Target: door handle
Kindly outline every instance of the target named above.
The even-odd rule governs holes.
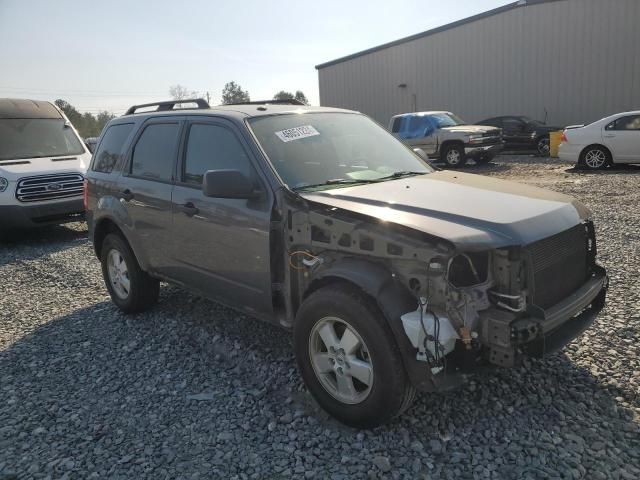
[[[134,198],[134,194],[128,189],[126,189],[121,192],[121,198],[128,202]]]
[[[199,209],[191,202],[186,202],[188,203],[179,206],[178,209],[182,212],[186,214],[187,216],[191,217],[199,213]]]
[[[614,134],[605,134],[604,137],[607,138],[614,138],[617,136]]]

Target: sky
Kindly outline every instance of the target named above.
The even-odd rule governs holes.
[[[130,0],[0,0],[0,97],[28,98],[46,100],[65,99],[82,112],[96,113],[107,109],[119,116],[132,104],[168,99],[170,86],[180,84],[193,91],[211,93],[211,104],[218,103],[225,83],[232,80],[248,90],[252,99],[269,99],[280,90],[304,92],[312,104],[319,104],[318,79],[315,65],[442,25],[509,3],[505,0],[336,0],[304,1]]]

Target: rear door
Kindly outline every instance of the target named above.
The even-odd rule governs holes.
[[[118,187],[117,196],[127,212],[126,228],[130,231],[139,255],[143,256],[152,271],[166,272],[168,265],[167,245],[170,239],[171,216],[171,197],[180,136],[184,118],[178,117],[161,117],[148,120],[142,127],[138,133],[129,152],[126,167]]]
[[[531,144],[530,132],[527,132],[527,124],[519,118],[513,117],[504,117],[502,121],[503,127],[503,136],[507,143],[515,147],[521,147]]]
[[[632,115],[619,118],[606,126],[603,131],[603,141],[607,147],[611,150],[614,162],[619,163],[633,163],[640,162],[640,115]]]
[[[172,274],[173,278],[226,304],[259,314],[271,316],[272,312],[270,253],[270,234],[271,208],[273,201],[272,193],[256,168],[257,160],[247,142],[240,134],[234,124],[225,120],[208,117],[187,122],[177,180],[173,195],[172,210],[173,222],[171,244],[172,261],[175,265]],[[203,175],[207,170],[236,169],[253,179],[264,193],[256,200],[205,197],[202,192]]]

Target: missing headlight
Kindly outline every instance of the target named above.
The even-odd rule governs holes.
[[[462,253],[455,256],[449,261],[448,272],[448,280],[453,287],[461,288],[468,287],[486,282],[488,278],[489,264],[489,252],[474,252],[472,253]]]

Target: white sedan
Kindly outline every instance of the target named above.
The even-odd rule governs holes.
[[[585,126],[568,127],[564,130],[559,150],[559,158],[577,163],[581,167],[591,169],[602,169],[612,164],[633,163],[640,163],[640,111],[633,111],[618,114],[607,117]]]

